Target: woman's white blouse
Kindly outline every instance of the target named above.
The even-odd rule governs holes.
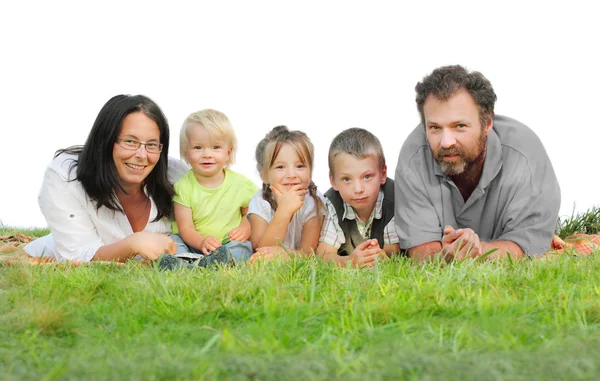
[[[134,233],[125,214],[120,212],[116,212],[105,207],[97,209],[96,203],[90,200],[79,181],[71,181],[76,174],[76,168],[70,171],[70,167],[76,156],[63,154],[53,160],[45,172],[43,182],[38,200],[41,210],[45,217],[52,234],[34,241],[24,248],[30,256],[54,256],[59,261],[90,261],[101,246],[111,244],[125,238]],[[167,234],[171,234],[171,220],[165,217],[158,221],[152,222],[158,212],[154,200],[150,197],[151,203],[150,219],[143,231]],[[169,164],[168,175],[171,182],[175,181],[189,170],[182,162],[176,159],[169,158]]]

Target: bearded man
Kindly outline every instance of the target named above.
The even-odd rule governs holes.
[[[496,95],[490,82],[480,72],[471,72],[459,65],[439,67],[416,85],[416,102],[422,121],[409,136],[401,148],[395,175],[395,222],[401,248],[408,249],[408,256],[421,260],[429,259],[440,254],[447,259],[458,259],[487,255],[491,258],[533,256],[542,254],[549,249],[556,226],[560,202],[560,188],[550,160],[540,140],[532,130],[516,120],[494,114]]]

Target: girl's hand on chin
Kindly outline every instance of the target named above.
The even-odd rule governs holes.
[[[289,188],[284,187],[281,189],[272,185],[270,186],[271,190],[277,204],[278,210],[280,209],[284,212],[288,213],[291,215],[293,214],[302,207],[305,195],[307,194],[307,190],[300,185],[295,185]]]

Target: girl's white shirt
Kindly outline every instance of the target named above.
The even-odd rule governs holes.
[[[283,245],[287,248],[297,250],[300,246],[302,235],[302,229],[305,223],[317,215],[316,206],[313,197],[307,194],[304,197],[303,205],[293,216],[289,224]],[[253,214],[259,216],[269,223],[273,220],[274,211],[266,200],[263,199],[263,192],[260,188],[250,201],[248,215]],[[325,199],[321,193],[317,191],[319,197],[325,205]],[[325,210],[321,210],[321,215],[325,215]]]
[[[104,207],[97,209],[95,202],[91,201],[79,181],[72,181],[76,174],[76,169],[70,171],[70,167],[77,155],[62,154],[52,160],[45,172],[43,182],[38,199],[39,204],[48,224],[52,234],[33,241],[24,248],[26,253],[34,257],[54,257],[59,261],[90,261],[100,247],[121,240],[134,233],[125,214],[120,212],[116,212]],[[151,205],[150,217],[144,231],[165,234],[171,234],[171,220],[165,217],[158,221],[152,222],[158,212],[154,200],[150,197]],[[189,169],[184,163],[177,159],[169,157],[169,164],[168,173],[169,181],[173,183],[186,173]]]

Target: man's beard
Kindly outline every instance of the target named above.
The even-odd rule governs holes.
[[[472,172],[482,160],[485,154],[486,149],[486,137],[482,132],[480,135],[477,147],[477,151],[465,153],[463,150],[457,147],[441,148],[434,154],[434,158],[440,166],[442,171],[449,176],[465,176]],[[445,161],[443,156],[457,156],[460,158],[455,161]]]

